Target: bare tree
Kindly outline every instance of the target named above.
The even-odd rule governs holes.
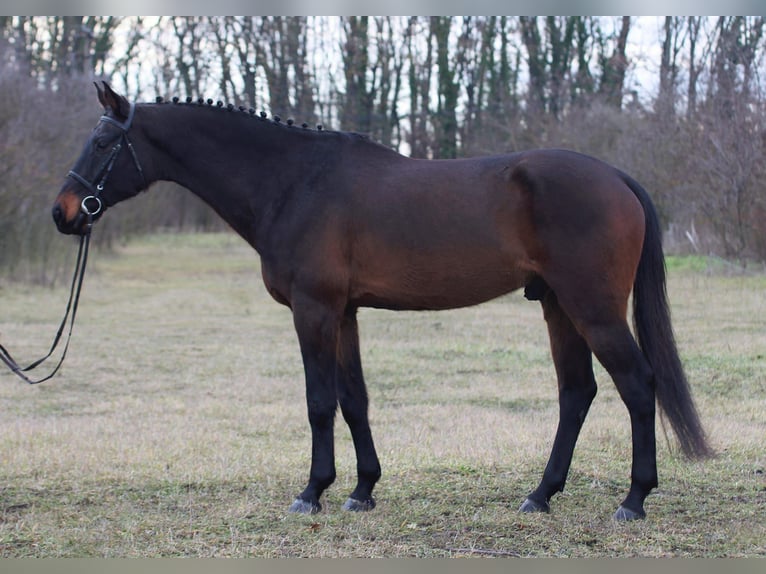
[[[371,131],[372,112],[374,103],[376,87],[376,69],[370,66],[369,44],[369,17],[365,16],[358,17],[352,16],[341,18],[344,35],[342,50],[343,69],[345,77],[345,89],[340,95],[340,110],[341,127],[366,133]]]
[[[677,94],[678,71],[679,72],[677,61],[683,41],[682,33],[685,28],[683,19],[679,17],[667,16],[664,20],[664,37],[662,43],[662,52],[660,66],[660,73],[659,92],[655,101],[656,112],[667,122],[675,113]]]
[[[113,46],[115,29],[122,21],[121,17],[83,16],[54,16],[48,17],[32,16],[6,17],[0,21],[0,31],[5,39],[13,46],[11,63],[19,70],[39,80],[41,84],[51,87],[56,86],[59,78],[85,74],[93,71],[103,73],[106,60]]]
[[[548,82],[547,55],[544,43],[539,29],[537,17],[523,16],[519,19],[522,39],[526,50],[529,79],[527,90],[527,116],[534,117],[542,117],[547,109],[547,102],[546,87]]]
[[[432,148],[430,130],[431,89],[433,61],[432,44],[428,30],[428,24],[417,17],[409,17],[405,35],[405,40],[407,47],[409,103],[410,112],[409,117],[410,121],[408,142],[411,154],[415,157],[430,157]],[[424,36],[428,39],[424,42],[417,41]]]
[[[176,80],[187,96],[201,95],[203,91],[203,80],[209,69],[208,62],[204,48],[204,40],[206,36],[206,29],[204,17],[198,16],[190,16],[180,17],[174,16],[169,19],[175,36],[176,44],[176,50],[175,57],[171,56],[165,60],[166,64],[163,70],[168,86]]]
[[[256,37],[251,38],[251,47],[255,49],[257,67],[263,70],[268,93],[269,107],[274,114],[310,120],[315,117],[314,89],[313,78],[309,65],[307,44],[308,22],[307,17],[289,17],[276,16],[260,18],[251,28]]]
[[[402,74],[404,63],[404,46],[399,41],[394,21],[390,16],[375,18],[377,54],[377,65],[379,70],[379,79],[378,100],[376,104],[373,119],[373,136],[385,145],[396,147],[401,140],[401,130],[398,104],[402,87]]]
[[[630,16],[622,16],[620,28],[617,34],[611,54],[608,54],[607,42],[603,36],[598,39],[601,46],[600,60],[601,64],[601,79],[598,92],[606,103],[618,109],[622,106],[623,93],[625,77],[628,66],[628,60],[626,54],[627,41],[631,24]]]
[[[453,18],[449,16],[431,16],[430,21],[430,36],[436,44],[436,63],[438,76],[437,107],[433,119],[435,130],[435,158],[457,158],[457,118],[456,111],[459,94],[459,86],[455,78],[455,67],[450,54],[449,39],[452,28]]]
[[[741,257],[749,252],[754,232],[753,208],[763,205],[764,190],[761,181],[765,130],[763,102],[758,106],[758,95],[753,88],[755,77],[755,64],[762,52],[761,40],[764,32],[764,19],[747,17],[720,17],[717,23],[718,38],[714,52],[707,101],[697,115],[701,129],[696,130],[696,151],[690,156],[695,174],[703,181],[697,198],[698,204],[717,236],[727,257]]]

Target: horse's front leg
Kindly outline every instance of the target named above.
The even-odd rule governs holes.
[[[335,312],[327,305],[309,298],[293,300],[293,318],[300,345],[305,374],[308,415],[312,437],[311,465],[308,485],[289,508],[291,512],[312,514],[321,511],[320,498],[325,489],[335,480],[334,441],[334,420],[337,407],[336,378],[338,367],[337,348],[342,313]]]
[[[341,367],[337,374],[337,388],[342,414],[350,429],[356,453],[358,482],[356,487],[343,506],[344,510],[359,511],[372,510],[376,505],[371,492],[381,475],[381,469],[374,444],[368,420],[368,398],[361,363],[356,310],[349,310],[342,321],[339,342],[339,359]]]

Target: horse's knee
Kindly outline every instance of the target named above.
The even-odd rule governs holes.
[[[322,428],[333,427],[337,408],[337,404],[333,401],[323,400],[316,400],[308,399],[308,416],[309,422],[312,427]]]

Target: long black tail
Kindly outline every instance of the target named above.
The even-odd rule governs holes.
[[[672,328],[666,288],[665,262],[662,247],[662,234],[656,210],[646,190],[628,175],[622,174],[623,179],[640,201],[645,214],[646,228],[641,256],[634,284],[633,298],[634,326],[639,345],[654,372],[655,390],[657,401],[678,439],[682,450],[690,458],[704,458],[713,454],[700,420],[679,356]]]

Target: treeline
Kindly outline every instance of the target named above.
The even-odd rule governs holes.
[[[52,241],[47,207],[98,114],[89,81],[105,77],[132,98],[151,101],[155,96],[210,97],[329,127],[366,133],[376,140],[415,157],[448,158],[548,146],[567,147],[598,156],[631,173],[649,189],[663,216],[670,248],[710,253],[741,260],[766,260],[766,171],[763,61],[766,44],[763,17],[524,17],[487,16],[483,17],[1,17],[0,128],[0,262],[5,270],[32,254],[44,259]],[[127,234],[161,227],[211,227],[221,223],[189,195],[167,187],[120,208],[100,225],[100,235],[113,241]],[[647,67],[651,76],[636,74],[638,58],[649,57],[630,48],[641,31],[644,54],[659,54]],[[30,238],[17,228],[36,230]]]

